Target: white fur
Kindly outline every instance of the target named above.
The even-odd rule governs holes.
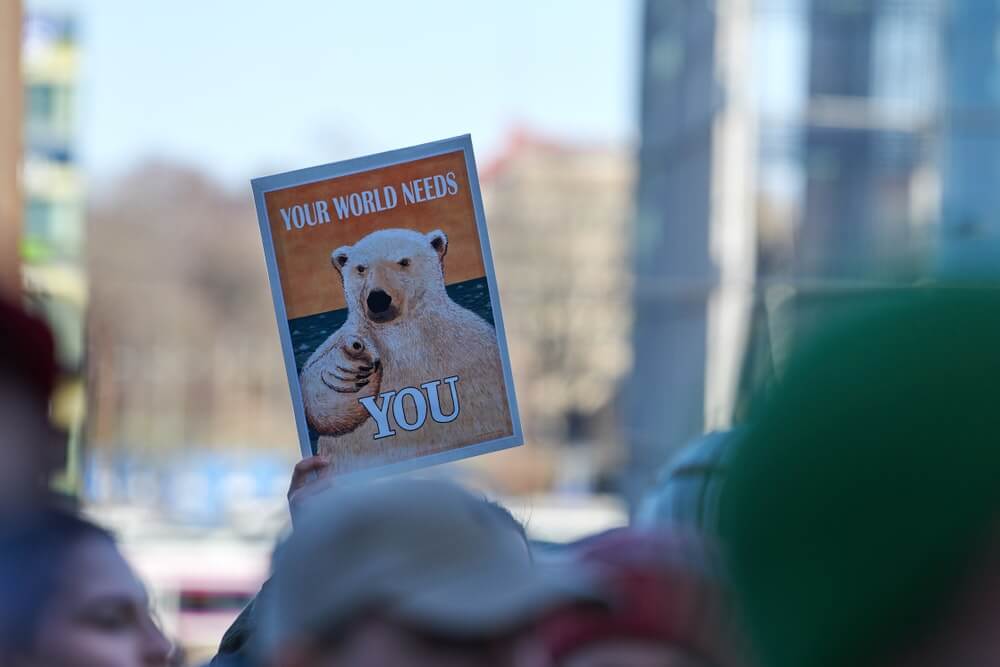
[[[510,435],[512,431],[495,329],[476,314],[454,303],[445,290],[443,261],[447,251],[447,238],[439,230],[425,235],[410,230],[390,229],[371,233],[353,246],[340,247],[330,255],[335,267],[341,272],[349,313],[348,322],[314,353],[306,368],[330,350],[332,339],[354,334],[369,342],[382,365],[379,392],[398,390],[455,375],[461,411],[457,420],[442,425],[428,418],[423,427],[413,432],[395,428],[396,436],[375,440],[376,424],[369,416],[348,434],[320,436],[318,453],[331,455],[335,468],[343,471],[401,460]],[[345,413],[310,420],[312,424],[324,420],[342,423],[349,411],[356,411],[356,399],[377,392],[370,384],[357,394],[338,394],[336,399],[354,397],[352,407],[314,397],[314,406]],[[365,304],[368,293],[379,288],[390,295],[394,316],[391,321],[377,321]],[[447,415],[452,409],[448,388],[439,386],[441,409]],[[399,263],[409,259],[407,267]]]

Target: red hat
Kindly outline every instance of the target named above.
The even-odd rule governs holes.
[[[39,400],[47,403],[53,391],[57,375],[54,338],[48,325],[41,319],[27,312],[22,308],[0,298],[0,375],[12,376],[15,381],[37,396]]]
[[[594,567],[611,595],[611,605],[607,608],[577,606],[563,609],[548,617],[540,626],[540,634],[552,658],[559,660],[588,645],[605,640],[636,639],[661,643],[713,659],[723,665],[720,653],[727,653],[722,646],[717,589],[705,574],[704,547],[691,537],[663,532],[643,531],[625,528],[609,531],[577,545],[576,558]]]

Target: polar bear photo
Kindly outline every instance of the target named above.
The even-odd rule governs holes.
[[[300,381],[307,422],[319,435],[316,453],[330,456],[334,469],[341,472],[400,461],[511,435],[513,431],[496,331],[491,323],[455,302],[446,290],[445,273],[448,239],[440,229],[426,233],[396,228],[372,232],[354,244],[332,250],[330,260],[339,275],[348,311],[345,323],[317,347],[301,369]]]

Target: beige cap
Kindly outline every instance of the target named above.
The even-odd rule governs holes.
[[[499,509],[448,482],[396,479],[329,493],[315,499],[288,542],[279,551],[274,561],[273,590],[264,605],[262,636],[264,652],[274,651],[289,641],[317,639],[374,609],[415,629],[454,638],[497,637],[532,621],[540,614],[563,602],[601,599],[590,575],[568,565],[557,568],[533,564],[523,537]]]

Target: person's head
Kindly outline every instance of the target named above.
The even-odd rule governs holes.
[[[983,665],[1000,663],[1000,633],[995,632],[1000,603],[1000,482],[1000,410],[997,403],[1000,358],[1000,290],[937,287],[870,296],[852,313],[793,350],[773,389],[755,409],[742,441],[735,446],[720,498],[720,535],[737,597],[742,607],[753,648],[762,667],[895,667],[905,665]]]
[[[0,524],[0,664],[16,667],[137,667],[166,665],[171,647],[151,618],[146,594],[117,549],[111,536],[101,528],[68,512],[46,509],[18,521]]]
[[[293,667],[393,665],[397,667],[504,666],[513,664],[514,654],[523,649],[521,632],[539,615],[556,604],[592,595],[591,583],[570,572],[544,572],[532,564],[524,539],[508,516],[450,483],[405,479],[331,491],[305,507],[301,523],[275,556],[273,590],[263,602],[262,655],[272,666]]]
[[[49,401],[56,379],[56,363],[53,337],[46,323],[21,308],[0,299],[0,374],[0,461],[0,516],[27,509],[38,503],[47,490],[48,477],[63,463],[64,449],[48,418]]]
[[[730,664],[731,647],[726,635],[718,585],[710,579],[705,545],[692,535],[667,530],[614,529],[586,540],[573,549],[572,557],[595,570],[610,591],[610,603],[607,607],[567,606],[550,615],[539,625],[538,632],[556,667],[722,667]]]

